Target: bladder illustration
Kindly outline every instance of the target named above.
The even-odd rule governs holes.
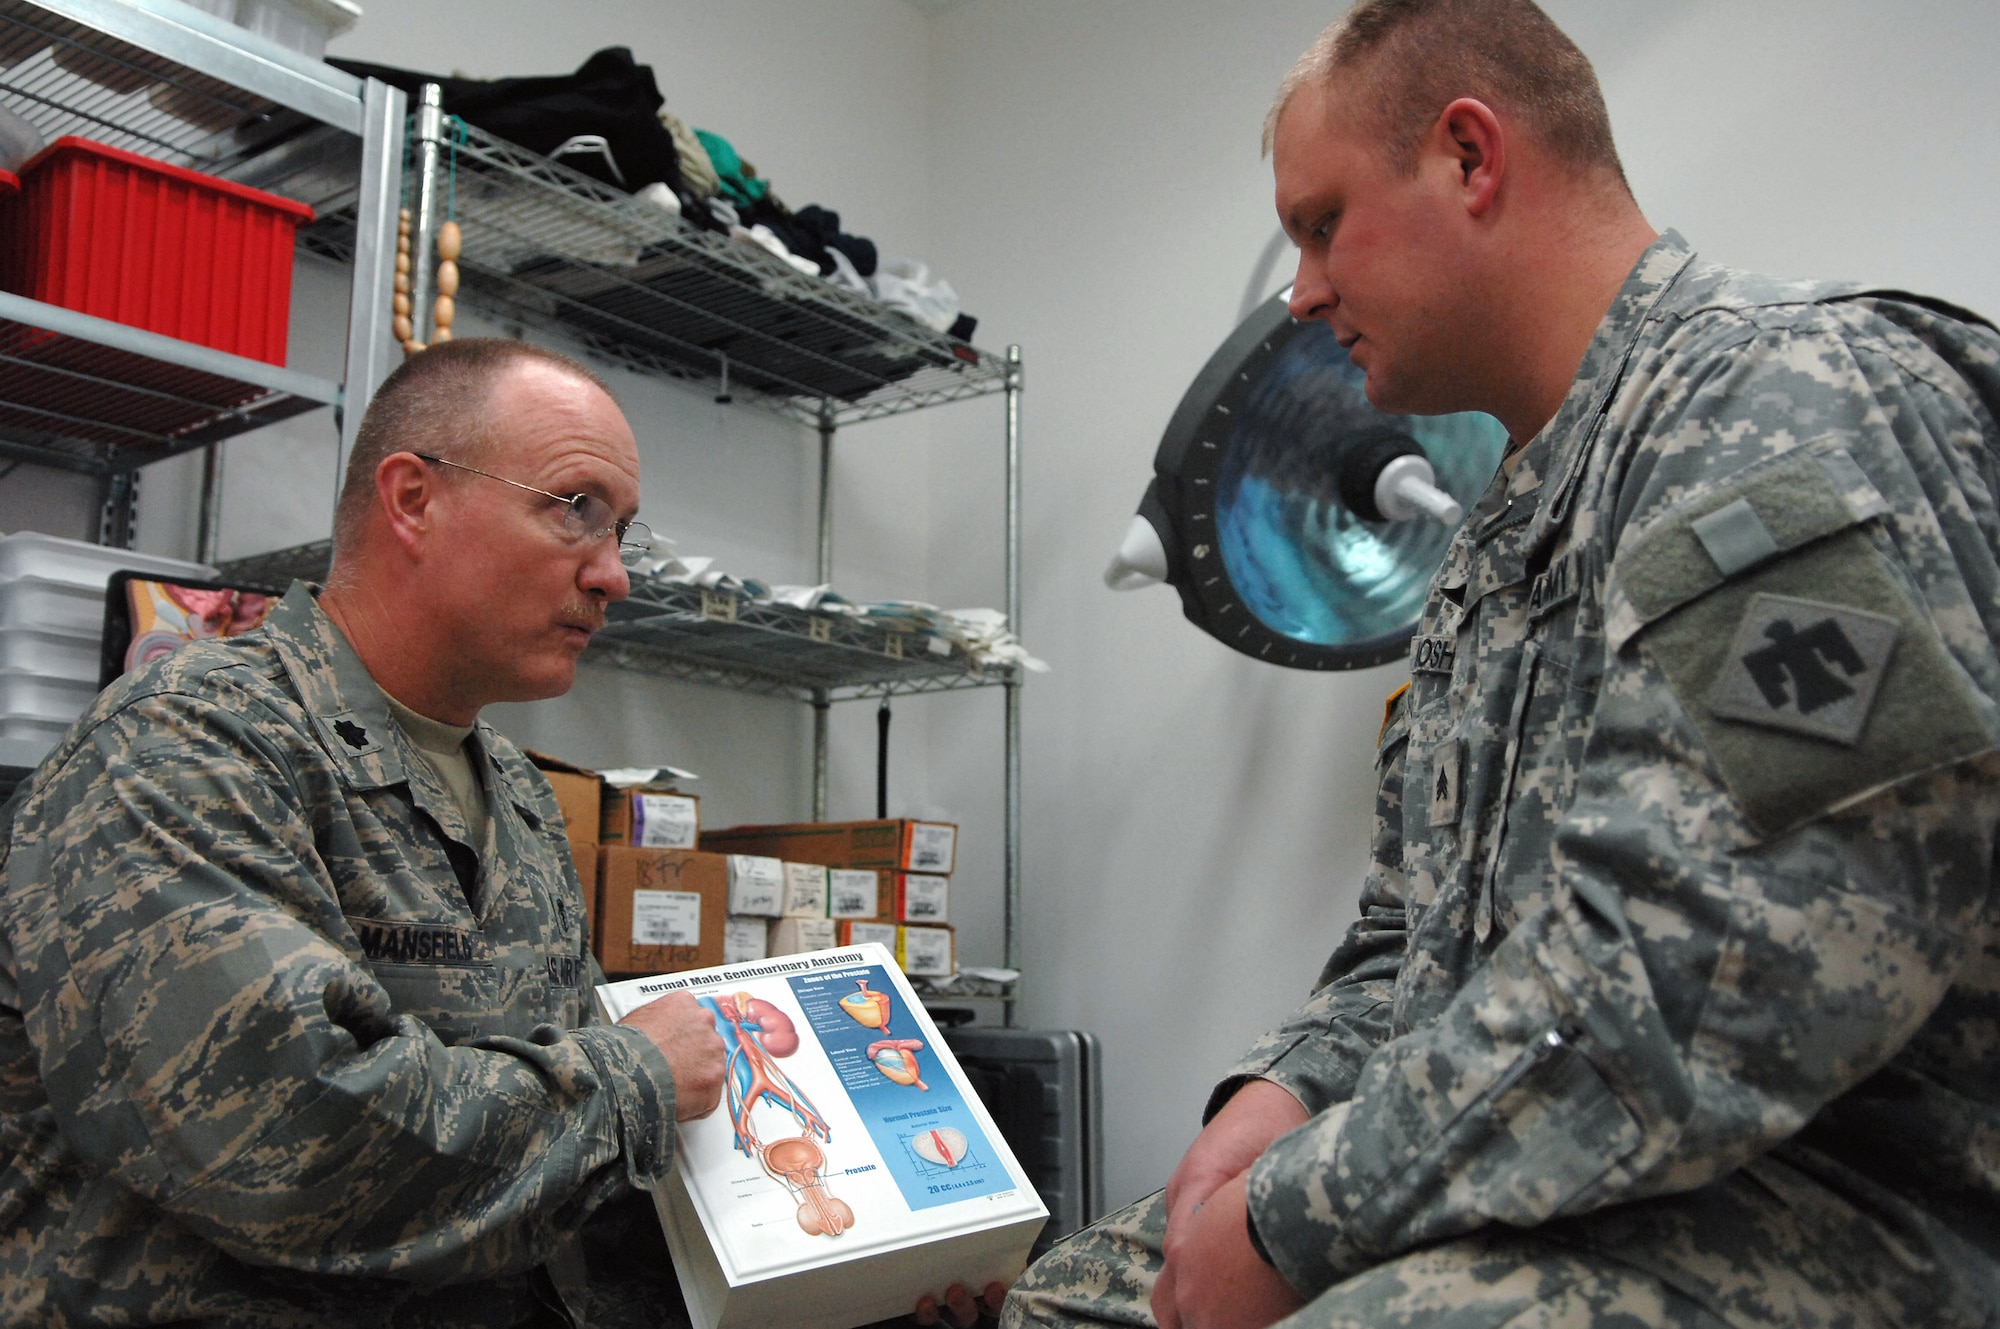
[[[797,1222],[808,1235],[839,1236],[856,1222],[852,1207],[830,1193],[823,1178],[827,1158],[821,1142],[831,1143],[831,1131],[825,1119],[776,1062],[795,1053],[801,1042],[794,1023],[778,1006],[743,991],[722,998],[704,997],[698,1000],[715,1015],[717,1029],[729,1051],[725,1087],[737,1150],[754,1159],[798,1201]],[[757,1133],[753,1113],[761,1102],[789,1115],[799,1134],[765,1141]]]
[[[858,991],[842,998],[839,1004],[844,1012],[863,1026],[888,1033],[891,1014],[890,996],[880,990],[869,990],[867,979],[856,979]]]
[[[927,1091],[928,1087],[920,1077],[920,1068],[916,1053],[924,1047],[922,1040],[890,1038],[891,1002],[888,993],[870,989],[866,979],[856,979],[857,991],[840,999],[840,1008],[851,1018],[865,1027],[878,1030],[886,1037],[867,1046],[866,1056],[881,1074],[897,1084]]]

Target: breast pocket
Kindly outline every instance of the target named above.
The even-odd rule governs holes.
[[[382,964],[374,967],[376,978],[392,998],[392,1014],[412,1016],[431,1028],[446,1045],[458,1045],[505,1031],[494,1026],[493,1015],[500,1006],[497,975],[493,966],[464,967],[422,964]]]

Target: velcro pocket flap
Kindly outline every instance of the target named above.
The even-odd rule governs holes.
[[[1806,447],[1748,466],[1669,510],[1618,551],[1606,602],[1606,635],[1610,650],[1617,651],[1649,624],[1766,561],[1884,513],[1888,504],[1844,448]]]

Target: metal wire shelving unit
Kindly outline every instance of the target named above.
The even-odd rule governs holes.
[[[107,506],[101,530],[107,544],[130,544],[137,473],[146,465],[318,408],[366,398],[387,370],[389,269],[406,100],[395,88],[343,74],[177,0],[0,0],[0,104],[50,140],[72,134],[345,213],[354,266],[344,381],[330,381],[11,295],[0,295],[0,455],[102,477]],[[203,551],[212,553],[212,503],[205,494]],[[358,422],[358,412],[342,412],[343,452]]]
[[[596,635],[584,658],[616,667],[807,703],[829,702],[1005,686],[1018,681],[1019,672],[1012,664],[979,662],[943,633],[883,624],[847,614],[804,610],[731,591],[643,578],[635,580],[629,598],[610,607],[608,625]],[[223,576],[235,583],[281,590],[294,579],[324,580],[330,550],[325,541],[222,564]]]
[[[718,400],[737,402],[812,426],[820,437],[817,582],[833,579],[832,467],[836,432],[843,426],[991,395],[1005,396],[1005,610],[1010,627],[1020,625],[1020,396],[1024,379],[1018,346],[1000,356],[959,341],[739,239],[706,231],[642,199],[441,115],[436,87],[425,87],[415,111],[409,205],[413,215],[412,254],[428,256],[447,210],[462,230],[460,301],[534,327],[558,330],[610,365],[713,387]],[[814,710],[812,819],[827,816],[829,710],[833,701],[985,687],[1004,689],[1004,951],[1007,968],[1020,968],[1020,670],[978,666],[944,639],[657,581],[636,586],[592,647],[592,657],[621,667],[807,702]],[[1017,985],[965,983],[951,995],[998,998],[1011,1024]],[[428,263],[417,263],[410,304],[421,316],[430,306]],[[327,226],[309,242],[339,250],[340,238]]]
[[[419,125],[419,152],[434,155],[436,206],[420,209],[425,244],[442,208],[449,208],[464,232],[464,294],[471,303],[533,322],[559,325],[600,357],[634,371],[714,384],[720,393],[813,426],[844,425],[1005,391],[1006,362],[820,276],[802,272],[756,245],[697,227],[671,212],[469,126],[455,125],[434,142]]]

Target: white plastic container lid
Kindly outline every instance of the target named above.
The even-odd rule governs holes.
[[[218,571],[210,566],[52,536],[36,532],[19,532],[0,538],[0,580],[34,577],[103,591],[114,571],[128,569],[171,578],[208,580],[216,577]]]

